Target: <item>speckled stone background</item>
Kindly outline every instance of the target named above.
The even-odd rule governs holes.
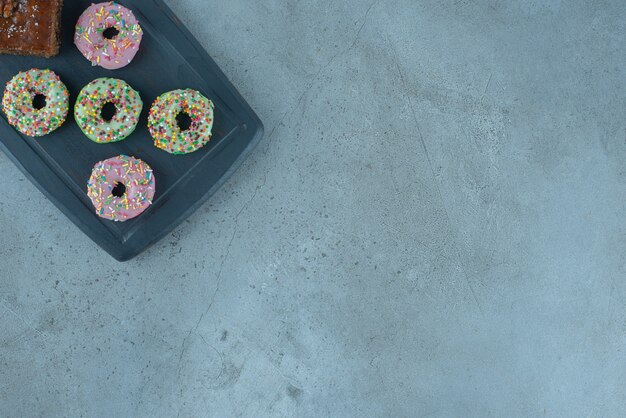
[[[167,0],[254,108],[267,126],[265,139],[242,168],[210,202],[159,244],[131,262],[118,264],[89,240],[31,185],[3,154],[0,163],[0,417],[471,417],[623,417],[626,413],[626,36],[624,0],[349,0],[337,1],[309,0]]]

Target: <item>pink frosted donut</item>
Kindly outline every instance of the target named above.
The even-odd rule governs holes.
[[[105,2],[92,5],[85,10],[78,20],[75,31],[74,42],[80,51],[94,66],[98,65],[106,69],[112,70],[121,68],[129,64],[135,56],[139,48],[142,39],[143,31],[133,13],[128,9],[114,2]]]
[[[146,210],[152,203],[155,192],[155,178],[150,166],[141,160],[124,155],[120,155],[97,163],[94,167],[91,177],[88,183],[88,194],[99,216],[106,219],[122,222],[136,217]]]

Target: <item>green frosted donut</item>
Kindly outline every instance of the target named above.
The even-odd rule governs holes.
[[[214,116],[214,103],[199,92],[191,89],[169,91],[158,97],[152,106],[149,115],[148,128],[154,140],[155,146],[173,154],[185,154],[193,152],[207,144],[211,139]],[[188,129],[181,129],[176,117],[185,113],[189,118],[191,123]]]
[[[100,78],[93,81],[83,88],[79,95],[74,109],[75,119],[84,134],[91,140],[98,143],[108,143],[120,141],[129,136],[136,128],[143,105],[140,95],[123,80],[108,78]],[[109,120],[105,120],[102,114],[102,110],[106,105],[113,105],[115,109],[113,117]]]
[[[69,107],[68,101],[69,95],[67,88],[56,74],[50,70],[32,69],[26,72],[20,72],[8,82],[3,97],[2,104],[9,123],[22,133],[28,136],[35,137],[43,136],[59,128],[65,121]],[[40,95],[41,106],[35,106],[34,100]],[[45,96],[45,104],[42,97]]]

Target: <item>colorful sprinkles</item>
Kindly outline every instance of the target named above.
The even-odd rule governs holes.
[[[151,167],[141,160],[130,156],[121,155],[97,163],[94,167],[87,188],[88,195],[96,210],[96,214],[105,219],[122,222],[137,217],[151,205],[155,192],[155,178]],[[124,187],[124,193],[120,196],[114,192],[121,183]]]
[[[35,137],[43,136],[57,129],[66,121],[69,105],[69,94],[67,88],[56,74],[50,70],[32,69],[26,72],[20,72],[7,83],[2,102],[4,111],[7,116],[8,122],[24,135]],[[37,110],[33,105],[33,101],[36,95],[43,95],[47,98],[45,107]]]
[[[121,141],[130,135],[136,128],[143,105],[140,95],[123,80],[108,78],[100,78],[93,81],[83,88],[78,97],[74,110],[75,120],[85,135],[94,142],[101,143],[107,143]],[[100,110],[108,103],[115,105],[116,113],[110,121],[104,120]]]
[[[214,103],[199,92],[191,89],[177,90],[165,93],[156,99],[150,110],[148,124],[149,131],[154,139],[155,146],[173,154],[185,154],[197,151],[211,140],[214,117]],[[188,130],[181,130],[176,119],[180,113],[185,113],[191,118],[191,124]]]
[[[119,69],[129,64],[135,56],[139,48],[143,34],[142,29],[132,11],[114,2],[106,2],[93,4],[84,11],[77,23],[75,30],[74,42],[83,55],[94,65],[98,65],[107,69]],[[110,39],[103,35],[108,28],[115,28],[119,33]]]

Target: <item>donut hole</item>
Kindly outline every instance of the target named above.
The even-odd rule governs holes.
[[[124,196],[126,192],[126,186],[121,182],[117,182],[111,192],[112,195],[119,198]]]
[[[106,102],[103,106],[101,110],[101,115],[102,119],[106,122],[110,122],[116,114],[117,112],[117,108],[115,104],[111,102]]]
[[[103,31],[103,37],[106,39],[113,39],[119,34],[119,30],[115,27],[109,27]]]
[[[37,94],[33,97],[32,104],[33,108],[37,110],[40,110],[46,107],[47,103],[46,100],[46,96],[42,94]]]
[[[176,117],[176,121],[178,126],[181,131],[186,131],[190,129],[192,122],[191,118],[189,114],[185,112],[180,112]]]

